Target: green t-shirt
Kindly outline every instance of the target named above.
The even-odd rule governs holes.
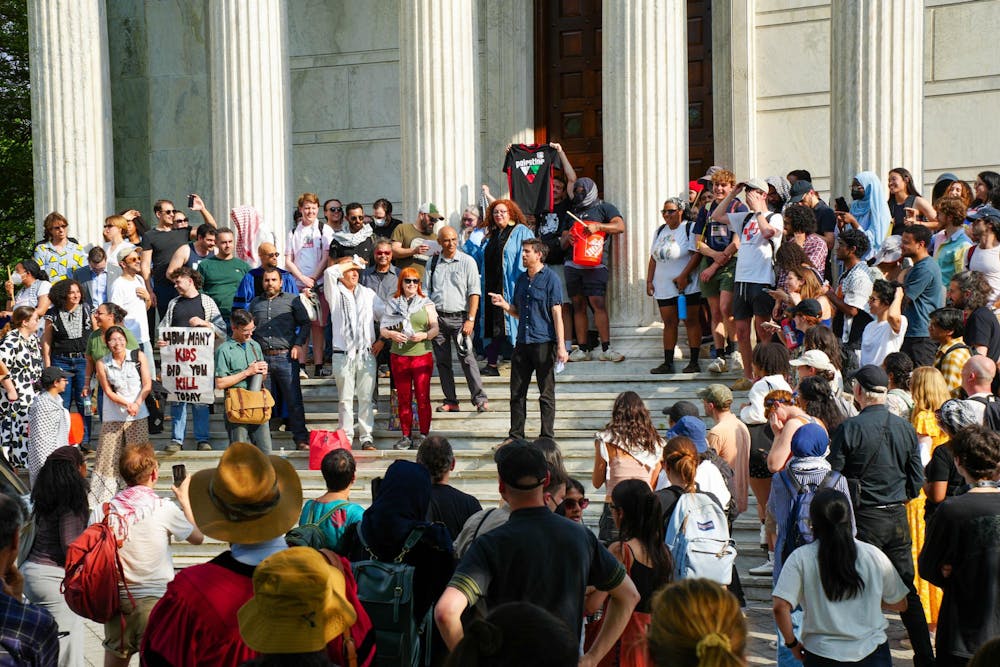
[[[213,299],[218,306],[224,318],[228,321],[237,289],[245,275],[250,271],[250,267],[244,260],[234,257],[227,260],[223,260],[216,257],[211,257],[200,262],[198,268],[204,279],[204,285],[202,291]]]
[[[250,339],[245,343],[239,343],[229,338],[218,347],[215,353],[215,377],[224,377],[236,374],[248,368],[250,364],[256,361],[265,360],[258,341]],[[250,389],[245,379],[231,386],[245,389]]]
[[[103,331],[98,330],[91,333],[87,343],[86,354],[91,360],[95,362],[101,359],[109,353],[109,349],[105,342]],[[122,325],[119,326],[125,331],[126,341],[126,349],[129,351],[139,349],[139,344],[137,340],[130,330]]]
[[[402,356],[420,356],[432,352],[432,343],[431,339],[426,339],[422,341],[409,341],[403,344],[393,343],[391,349],[391,353]],[[410,321],[415,332],[426,332],[429,328],[429,315],[425,306],[411,315]]]

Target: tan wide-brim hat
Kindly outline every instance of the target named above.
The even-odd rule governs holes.
[[[190,503],[197,527],[207,536],[226,542],[250,544],[268,541],[284,534],[296,524],[302,507],[302,491],[300,479],[294,467],[282,457],[265,455],[260,449],[248,443],[234,442],[224,452],[216,468],[197,472],[192,476],[189,488]]]
[[[332,565],[315,549],[308,547],[293,547],[268,557],[255,568],[253,579],[254,596],[237,611],[240,633],[247,646],[260,653],[277,654],[314,652],[322,649],[335,637],[343,633],[357,621],[356,612],[347,599],[345,575]]]

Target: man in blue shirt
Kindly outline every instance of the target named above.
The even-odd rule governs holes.
[[[553,271],[543,264],[548,248],[541,240],[532,238],[522,241],[522,263],[527,271],[517,279],[511,304],[507,302],[501,294],[489,293],[492,303],[519,320],[516,343],[511,362],[511,423],[508,437],[499,446],[524,438],[527,392],[532,372],[535,373],[540,395],[539,400],[542,421],[540,437],[554,438],[555,400],[555,362],[565,363],[569,358],[564,343],[561,306],[563,299],[561,283]]]
[[[907,330],[900,350],[911,358],[915,367],[933,365],[937,345],[930,339],[928,326],[931,312],[944,305],[944,288],[940,267],[928,251],[931,235],[930,229],[923,225],[915,224],[907,227],[903,230],[901,243],[902,255],[913,260],[913,267],[907,271],[903,280],[905,299],[902,313],[907,319]]]

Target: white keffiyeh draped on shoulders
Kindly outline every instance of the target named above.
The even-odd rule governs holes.
[[[387,329],[392,329],[402,324],[401,332],[411,337],[415,332],[412,327],[411,316],[427,306],[434,308],[432,301],[424,296],[416,295],[410,299],[400,296],[392,299],[385,305],[385,311],[380,320],[380,326]]]

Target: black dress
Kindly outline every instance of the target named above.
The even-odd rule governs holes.
[[[504,274],[503,257],[505,245],[515,225],[508,225],[500,229],[493,230],[484,251],[484,271],[485,293],[503,294],[504,286]],[[492,304],[491,300],[486,299],[484,313],[484,334],[486,338],[494,338],[503,336],[505,332],[504,310]]]

